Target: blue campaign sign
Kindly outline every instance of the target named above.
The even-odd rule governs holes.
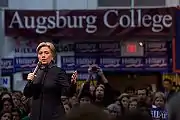
[[[120,56],[121,50],[120,42],[99,42],[98,46],[99,50],[99,55],[104,56]]]
[[[166,56],[164,57],[149,57],[145,58],[145,68],[144,66],[145,70],[152,71],[158,71],[167,72],[168,70],[168,57]]]
[[[167,55],[167,54],[169,50],[169,43],[166,41],[148,41],[147,43],[146,41],[145,48],[145,56],[162,56]]]
[[[99,65],[103,70],[108,71],[119,71],[120,70],[121,62],[121,58],[119,57],[100,57],[99,64]]]
[[[61,66],[64,70],[68,71],[66,70],[75,70],[75,57],[73,56],[61,56]]]
[[[121,59],[121,70],[124,71],[142,71],[144,68],[144,58],[142,57],[137,58],[139,57],[124,57],[122,58]]]
[[[0,77],[0,87],[2,87],[10,89],[11,85],[10,77],[8,76],[3,76],[5,77]]]
[[[168,120],[168,114],[167,110],[162,110],[158,108],[152,108],[151,111],[152,118],[155,120],[160,120],[158,119],[163,120]]]
[[[93,57],[79,56],[75,56],[76,68],[78,71],[88,71],[89,66],[95,64],[93,65],[98,65],[99,62],[97,57]]]
[[[75,46],[75,55],[79,56],[82,55],[80,56],[85,56],[88,55],[86,56],[93,55],[97,55],[98,49],[98,43],[92,42],[88,42],[86,43],[76,43]]]
[[[15,57],[14,60],[14,66],[15,72],[30,71],[31,71],[36,67],[37,63],[37,57]]]
[[[176,25],[175,23],[176,29],[176,37],[177,38],[173,39],[172,43],[173,49],[173,71],[176,72],[180,72],[180,54],[179,56],[180,48],[180,10],[177,10],[176,13]]]
[[[13,73],[14,64],[13,59],[7,58],[8,59],[3,58],[5,59],[1,59],[1,70],[2,74],[9,74]]]

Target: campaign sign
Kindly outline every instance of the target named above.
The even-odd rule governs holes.
[[[115,71],[120,70],[121,63],[121,59],[117,57],[118,58],[112,57],[101,57],[99,61],[100,61],[100,64],[99,65],[103,70],[108,71]]]
[[[149,70],[152,71],[150,70],[155,71],[168,71],[168,58],[166,57],[148,57],[150,58],[145,58],[145,70]]]
[[[30,71],[31,71],[36,67],[37,63],[37,57],[16,57],[14,60],[14,66],[15,72]]]
[[[130,71],[132,71],[143,70],[144,66],[144,59],[143,58],[139,58],[135,57],[134,58],[130,57],[125,57],[127,58],[121,58],[121,70],[123,71],[127,71],[125,70]]]
[[[165,110],[161,110],[158,108],[152,108],[151,111],[152,118],[155,120],[168,120],[168,112]]]
[[[66,70],[74,70],[75,68],[75,57],[73,56],[61,56],[61,66],[64,70],[68,71]]]
[[[17,39],[16,42],[14,51],[15,53],[15,57],[25,57],[34,56],[34,58],[37,54],[36,53],[36,48],[38,44],[38,41],[36,40],[31,40],[21,39]]]
[[[0,86],[1,88],[5,88],[10,89],[11,87],[11,80],[9,76],[2,76],[4,77],[0,77]]]
[[[26,47],[16,47],[14,51],[15,51],[15,56],[17,57],[21,57],[32,56],[36,56],[36,48]]]
[[[74,52],[74,43],[70,42],[65,41],[67,42],[62,42],[58,40],[52,40],[54,41],[54,45],[56,49],[56,50],[58,53],[61,52]]]
[[[167,42],[157,41],[150,41],[152,42],[147,42],[145,45],[145,50],[146,56],[153,56],[166,55],[169,47],[168,48],[168,43]]]
[[[1,59],[1,70],[2,74],[8,74],[11,73],[9,74],[13,73],[14,64],[13,63],[13,59],[8,58],[6,59]]]
[[[86,71],[86,73],[80,73],[78,74],[78,78],[76,79],[81,80],[88,80],[86,79],[90,76],[89,75]],[[93,74],[92,77],[92,79],[96,79],[96,74]]]
[[[75,54],[78,55],[84,56],[85,54],[87,56],[92,55],[96,55],[96,54],[98,51],[98,43],[76,43],[75,46]]]
[[[120,46],[120,42],[100,42],[99,45],[99,54],[103,56],[110,56],[108,55],[112,56],[112,55],[116,56],[120,56],[120,52],[121,48]]]
[[[76,57],[75,59],[76,65],[76,69],[79,71],[88,71],[89,66],[93,64],[99,65],[98,64],[98,59],[95,57]]]

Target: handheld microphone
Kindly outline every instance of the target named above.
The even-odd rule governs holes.
[[[37,64],[36,68],[34,69],[33,74],[36,74],[38,70],[42,63],[39,61]]]
[[[42,63],[39,61],[36,66],[36,67],[33,72],[34,76],[36,74],[39,68]],[[31,83],[34,81],[32,80],[27,80]]]

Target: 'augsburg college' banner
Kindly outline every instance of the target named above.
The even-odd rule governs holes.
[[[72,10],[52,11],[18,10],[5,10],[5,34],[10,36],[11,35],[16,35],[20,34],[22,36],[30,37],[38,35],[38,36],[63,37],[75,37],[79,38],[90,37],[102,37],[106,38],[111,36],[116,37],[129,35],[130,34],[135,36],[142,35],[166,35],[170,33],[173,21],[173,8],[161,8],[157,9],[133,9],[135,10],[124,9],[94,10]]]

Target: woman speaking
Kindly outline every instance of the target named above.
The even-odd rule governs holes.
[[[37,52],[38,60],[39,60],[37,68],[33,73],[29,73],[27,77],[28,82],[24,89],[24,95],[27,97],[32,97],[32,99],[31,120],[62,120],[64,117],[65,112],[61,100],[61,94],[68,91],[69,86],[68,77],[66,73],[60,68],[55,65],[54,62],[54,58],[56,53],[55,48],[53,44],[49,42],[43,42],[38,45],[38,46],[36,50]]]

